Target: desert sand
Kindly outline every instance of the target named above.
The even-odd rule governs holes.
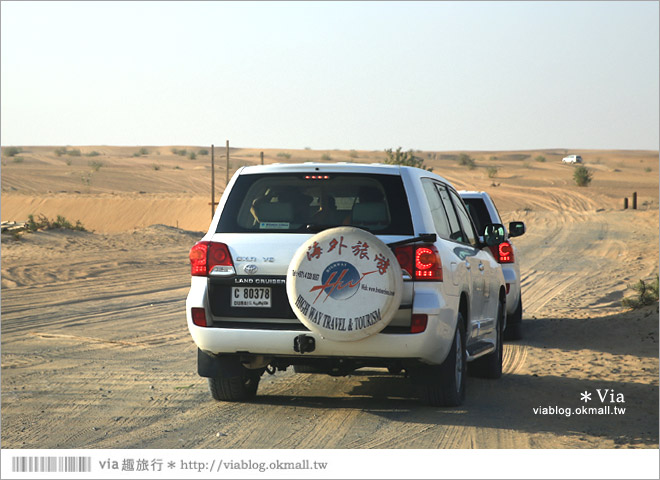
[[[466,152],[477,161],[474,170],[458,164],[456,152],[417,152],[426,163],[460,189],[489,190],[506,222],[519,219],[527,224],[527,234],[515,239],[521,264],[525,327],[523,340],[505,344],[504,375],[498,382],[469,378],[465,405],[446,409],[422,406],[407,379],[378,369],[360,370],[347,377],[295,374],[290,370],[262,378],[257,399],[247,404],[217,403],[209,397],[205,380],[196,375],[196,348],[186,328],[184,306],[189,281],[188,250],[210,224],[210,147],[113,147],[95,146],[67,147],[68,153],[57,156],[54,147],[25,147],[16,157],[2,157],[1,221],[25,221],[30,214],[79,220],[90,232],[53,230],[2,236],[2,448],[658,448],[658,305],[632,310],[621,307],[621,298],[635,293],[627,286],[641,279],[652,280],[658,271],[658,151],[571,151],[563,149],[536,151]],[[383,151],[295,150],[264,150],[265,163],[317,161],[379,162],[385,158]],[[577,187],[572,180],[573,167],[560,164],[567,153],[579,153],[594,176],[590,187]],[[625,407],[625,414],[539,414],[535,408],[576,408]],[[240,166],[260,163],[260,149],[231,148],[230,174]],[[217,201],[225,183],[225,147],[215,149]],[[637,192],[638,210],[623,210],[623,199]],[[173,149],[196,153],[196,159],[172,153]],[[581,401],[583,392],[591,393],[591,400]]]

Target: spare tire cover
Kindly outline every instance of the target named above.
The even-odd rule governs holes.
[[[287,293],[290,305],[298,319],[311,330],[330,340],[345,341],[359,340],[380,332],[391,321],[400,306],[403,284],[401,268],[393,252],[379,239],[367,231],[352,227],[339,227],[326,230],[312,237],[299,247],[289,265],[287,276]]]

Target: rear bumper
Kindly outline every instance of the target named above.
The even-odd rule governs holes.
[[[506,296],[506,304],[507,314],[513,314],[517,307],[521,293],[519,272],[512,266],[502,265],[502,270],[506,284],[509,284],[509,290]]]
[[[428,315],[427,329],[423,332],[414,334],[385,334],[381,333],[356,341],[335,341],[326,339],[314,332],[303,332],[309,336],[315,339],[315,350],[311,353],[299,354],[294,349],[294,339],[303,333],[298,330],[282,330],[200,327],[192,322],[191,307],[206,308],[207,315],[210,314],[203,294],[197,297],[192,289],[186,302],[186,313],[188,327],[195,343],[201,350],[216,354],[232,354],[236,353],[269,356],[332,358],[343,358],[347,357],[368,358],[416,359],[427,364],[439,364],[443,362],[450,349],[456,325],[456,308],[446,305],[437,294],[420,292],[416,294],[413,312]]]

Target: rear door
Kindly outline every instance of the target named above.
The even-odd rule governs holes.
[[[497,284],[497,273],[501,268],[494,260],[490,252],[480,248],[478,237],[477,233],[470,216],[463,202],[460,197],[455,191],[450,189],[450,194],[463,229],[467,238],[468,243],[474,247],[476,251],[475,255],[471,258],[476,268],[472,268],[472,279],[475,289],[479,291],[481,300],[479,319],[481,320],[479,336],[488,335],[492,333],[495,325],[494,321],[496,317],[498,297]]]
[[[238,177],[225,203],[212,240],[227,244],[236,272],[235,276],[210,279],[209,300],[214,316],[244,322],[284,319],[296,321],[288,303],[285,280],[289,264],[297,249],[315,233],[335,226],[351,225],[369,231],[387,243],[409,238],[413,233],[412,221],[401,177],[397,175],[323,171],[316,168],[311,171],[246,174]],[[405,282],[400,312],[391,324],[410,322],[413,291],[412,282]],[[241,298],[247,295],[260,298]],[[339,245],[349,249],[353,245]],[[272,295],[269,303],[265,297]]]

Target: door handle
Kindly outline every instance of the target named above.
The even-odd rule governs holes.
[[[467,270],[470,270],[471,268],[471,266],[469,262],[467,261],[466,260],[465,265]]]
[[[479,263],[479,269],[480,271],[484,271],[484,267],[485,268],[483,264],[481,263]]]

